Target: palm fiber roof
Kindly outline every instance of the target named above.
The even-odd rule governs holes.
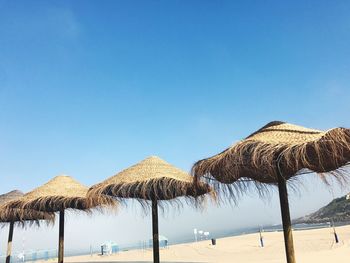
[[[7,203],[6,207],[13,208],[31,209],[40,211],[51,212],[57,212],[66,209],[75,209],[87,211],[97,206],[114,205],[115,201],[108,197],[103,196],[98,199],[91,198],[87,198],[86,193],[87,195],[88,188],[69,176],[63,175],[55,177],[45,184],[37,188],[26,194],[21,198]]]
[[[350,130],[345,128],[336,128],[326,131],[311,129],[279,121],[275,121],[269,123],[243,140],[230,147],[224,151],[212,157],[198,161],[193,165],[192,172],[197,180],[203,176],[209,178],[213,177],[218,181],[222,183],[229,184],[233,183],[244,178],[257,182],[271,184],[277,184],[279,172],[286,180],[304,172],[316,172],[325,180],[325,174],[329,173],[341,178],[347,174],[343,166],[347,165],[350,161]]]
[[[112,196],[116,198],[135,198],[141,200],[168,200],[183,196],[196,198],[212,191],[206,183],[193,184],[193,177],[156,156],[152,156],[128,168],[98,184],[90,188],[89,193],[90,196],[97,196],[103,194]]]
[[[34,211],[25,210],[16,208],[10,209],[12,208],[8,208],[2,207],[7,203],[14,200],[21,198],[23,195],[23,193],[17,190],[15,190],[8,193],[0,195],[0,223],[18,222],[23,224],[24,222],[31,223],[35,223],[39,224],[39,220],[45,220],[48,222],[54,222],[56,216],[52,213],[49,213]]]
[[[4,204],[5,203],[14,199],[22,197],[24,195],[21,191],[17,190],[14,190],[7,193],[3,194],[0,195],[0,205]]]

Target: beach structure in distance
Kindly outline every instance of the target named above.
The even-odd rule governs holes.
[[[65,210],[68,209],[82,210],[88,213],[91,209],[105,206],[115,206],[116,202],[111,198],[104,196],[100,196],[97,200],[93,198],[87,198],[87,194],[88,188],[81,184],[70,176],[61,175],[55,177],[45,184],[24,195],[19,199],[8,202],[3,206],[7,209],[18,209],[54,213],[59,211],[59,234],[58,257],[58,262],[63,263],[64,259],[64,224]]]
[[[55,219],[55,213],[49,213],[34,211],[20,209],[14,208],[16,209],[5,208],[6,203],[21,198],[23,195],[23,193],[17,190],[15,190],[4,194],[0,195],[0,224],[9,223],[9,231],[7,249],[6,259],[6,263],[10,263],[11,260],[12,244],[13,235],[15,224],[16,223],[23,227],[28,224],[35,224],[39,226],[41,220],[45,220],[48,223],[54,223]]]
[[[88,196],[95,198],[102,195],[108,195],[119,200],[134,198],[141,203],[144,207],[148,207],[151,202],[152,212],[153,248],[153,258],[155,263],[160,263],[159,248],[158,209],[158,205],[162,205],[162,202],[176,202],[175,198],[180,197],[184,197],[191,203],[196,204],[204,200],[204,195],[208,193],[214,194],[209,186],[204,183],[193,184],[193,178],[187,173],[177,168],[155,156],[152,156],[128,168],[98,184],[91,187],[89,191]]]
[[[299,175],[312,172],[316,173],[327,183],[328,175],[332,175],[341,183],[345,183],[349,172],[343,167],[350,163],[350,130],[345,128],[336,128],[326,131],[310,129],[278,121],[269,123],[243,140],[235,144],[224,151],[212,157],[195,162],[192,171],[196,183],[203,177],[212,182],[215,188],[234,199],[249,187],[249,182],[254,182],[260,191],[264,190],[267,185],[278,185],[285,243],[287,263],[296,263],[295,259],[287,189],[287,181]],[[293,183],[298,182],[293,179]]]

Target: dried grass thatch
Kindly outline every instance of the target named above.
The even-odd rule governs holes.
[[[282,122],[275,121],[270,123],[236,144],[221,153],[209,158],[201,160],[195,163],[192,170],[196,182],[203,176],[209,180],[214,179],[225,184],[230,184],[226,189],[233,195],[245,190],[250,181],[256,182],[260,190],[264,190],[264,184],[277,184],[279,172],[286,180],[303,173],[314,172],[318,174],[326,181],[326,174],[334,175],[340,182],[344,182],[347,176],[347,172],[344,168],[350,161],[350,130],[343,128],[335,128],[325,132],[306,128]],[[220,184],[214,183],[216,187],[221,188]]]
[[[9,202],[4,206],[7,208],[14,208],[27,209],[46,212],[56,212],[68,209],[74,209],[86,211],[90,211],[90,209],[97,207],[102,207],[106,205],[111,206],[115,206],[116,203],[113,199],[106,196],[102,196],[98,199],[91,197],[89,198],[86,196],[88,189],[70,176],[62,175],[54,178],[47,183],[26,194],[21,198]]]
[[[193,179],[189,174],[177,168],[155,156],[152,156],[126,169],[104,181],[103,182],[91,187],[88,195],[94,197],[104,195],[112,196],[121,201],[125,198],[135,198],[143,205],[147,205],[147,200],[155,200],[160,201],[165,200],[169,201],[178,197],[185,197],[187,202],[199,204],[198,200],[203,201],[203,195],[209,193],[213,194],[210,187],[204,183],[194,184]]]
[[[36,211],[24,210],[17,208],[8,208],[4,207],[5,204],[11,201],[19,199],[23,197],[23,193],[17,190],[15,190],[5,194],[0,195],[0,223],[8,223],[15,222],[23,226],[33,224],[40,225],[40,221],[45,219],[46,223],[54,223],[55,219],[55,214],[53,213],[42,212]]]
[[[11,191],[7,193],[0,195],[0,205],[12,200],[22,197],[24,195],[21,191],[17,190],[12,190],[14,191]]]

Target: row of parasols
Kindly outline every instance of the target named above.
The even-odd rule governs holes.
[[[124,200],[132,198],[137,200],[145,207],[151,208],[152,214],[153,248],[153,259],[155,263],[160,262],[159,247],[158,214],[158,206],[167,203],[180,202],[185,201],[197,207],[202,205],[208,197],[216,202],[236,202],[243,193],[252,187],[257,189],[261,195],[271,187],[278,187],[280,202],[284,236],[287,263],[296,263],[295,258],[287,189],[287,181],[292,179],[294,186],[298,175],[310,173],[315,173],[330,186],[329,179],[334,178],[341,184],[347,184],[349,172],[347,166],[350,161],[350,130],[345,128],[336,128],[326,131],[311,129],[282,122],[273,121],[269,123],[249,136],[220,153],[209,158],[201,160],[195,163],[192,169],[192,176],[157,157],[152,156],[89,188],[84,186],[69,176],[57,176],[45,184],[24,195],[14,194],[2,195],[0,210],[0,223],[10,223],[6,263],[10,262],[14,224],[37,223],[42,220],[52,223],[55,219],[55,213],[59,212],[59,245],[58,262],[62,263],[64,259],[64,217],[66,209],[76,209],[86,211],[96,209],[117,208]]]

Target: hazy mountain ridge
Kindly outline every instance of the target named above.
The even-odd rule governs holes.
[[[321,223],[330,222],[332,219],[336,222],[350,222],[350,199],[347,200],[345,195],[344,197],[337,198],[333,200],[328,204],[317,211],[315,212],[300,218],[293,220],[294,225],[295,224],[306,223],[312,224],[313,223]]]

